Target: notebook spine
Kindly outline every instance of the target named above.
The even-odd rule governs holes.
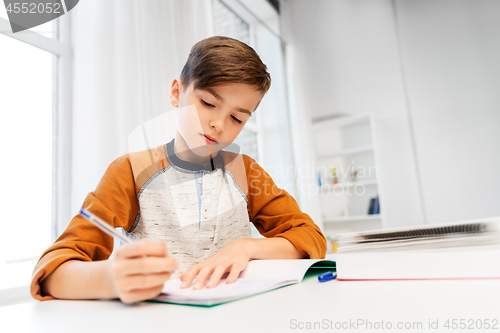
[[[371,240],[375,241],[384,239],[385,240],[411,238],[437,237],[442,236],[465,234],[481,233],[487,231],[487,226],[483,223],[472,223],[468,224],[456,225],[448,226],[444,226],[432,228],[425,228],[409,230],[381,232],[377,233],[360,235],[362,239],[369,241]]]

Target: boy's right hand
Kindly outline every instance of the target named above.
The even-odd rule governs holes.
[[[123,245],[116,250],[115,258],[110,267],[110,276],[117,295],[123,303],[132,303],[152,298],[160,294],[163,287],[164,282],[170,278],[171,272],[178,268],[178,261],[174,258],[169,258],[165,242],[160,240],[151,240],[146,239]]]

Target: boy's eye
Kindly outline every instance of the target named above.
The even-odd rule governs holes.
[[[207,102],[202,99],[201,98],[201,101],[205,106],[210,107],[215,107],[215,106]],[[243,123],[242,122],[242,121],[237,118],[238,117],[232,116],[231,117],[232,119],[239,124]]]
[[[207,101],[201,100],[203,104],[209,107],[213,107],[215,106],[211,104],[206,102]]]
[[[235,122],[236,121],[239,125],[240,124],[243,122],[234,116],[231,116]]]

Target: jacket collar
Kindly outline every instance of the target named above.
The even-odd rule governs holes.
[[[175,138],[168,143],[166,145],[168,158],[170,159],[171,163],[183,169],[194,171],[213,171],[219,168],[224,169],[224,162],[221,156],[220,150],[217,155],[213,158],[211,162],[204,166],[200,164],[185,161],[179,158],[175,153],[174,144]]]

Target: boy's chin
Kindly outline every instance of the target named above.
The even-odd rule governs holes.
[[[209,148],[207,144],[202,146],[196,147],[190,147],[191,152],[199,157],[205,157],[209,159],[211,153],[212,157],[218,153],[219,147],[215,147],[218,145],[211,145],[209,150]]]

